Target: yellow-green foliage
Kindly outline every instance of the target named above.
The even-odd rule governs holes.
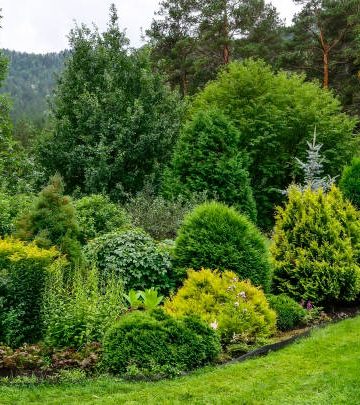
[[[289,200],[284,209],[279,209],[277,216],[271,251],[274,264],[274,277],[273,282],[276,293],[285,293],[298,301],[302,299],[309,300],[317,304],[332,304],[336,302],[354,301],[360,292],[360,215],[351,204],[344,199],[340,191],[334,186],[328,193],[308,189],[302,192],[294,186],[289,192]]]
[[[58,252],[55,248],[45,249],[40,248],[33,243],[28,244],[22,241],[11,238],[0,239],[0,340],[12,345],[16,345],[25,342],[36,341],[41,336],[40,317],[42,298],[46,276],[52,263],[57,260],[63,264]]]
[[[275,312],[271,310],[264,294],[260,289],[255,287],[248,281],[239,281],[238,277],[234,272],[226,271],[221,273],[207,269],[203,269],[200,271],[188,270],[188,277],[176,295],[167,300],[165,304],[165,310],[170,314],[175,316],[192,315],[197,315],[219,332],[223,343],[241,343],[250,344],[262,341],[271,335],[275,331],[276,316]]]

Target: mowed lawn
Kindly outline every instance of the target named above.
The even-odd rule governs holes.
[[[312,336],[268,356],[218,368],[207,368],[186,377],[153,383],[131,383],[108,377],[104,377],[81,384],[71,384],[55,386],[45,385],[22,388],[7,386],[0,386],[0,404],[171,404],[347,404],[360,404],[360,316],[313,332]]]

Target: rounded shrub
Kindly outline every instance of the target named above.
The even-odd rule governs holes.
[[[339,185],[343,195],[347,198],[360,210],[360,157],[353,159],[350,166],[347,166],[344,170]]]
[[[124,316],[108,330],[103,341],[103,364],[110,372],[122,374],[128,373],[135,368],[138,372],[146,375],[161,374],[171,374],[191,370],[209,363],[214,360],[221,350],[219,339],[215,332],[198,318],[192,317],[186,317],[179,319],[172,318],[159,309],[152,312],[133,312]]]
[[[118,275],[123,281],[125,290],[145,290],[153,287],[163,293],[167,293],[172,286],[172,267],[169,251],[156,242],[146,233],[140,229],[127,229],[101,236],[91,241],[85,248],[85,254],[89,261],[95,263],[104,278],[113,274]]]
[[[247,155],[240,151],[239,147],[240,133],[227,117],[221,112],[216,110],[200,111],[194,115],[182,131],[174,153],[170,169],[166,172],[164,184],[164,192],[170,196],[181,194],[186,195],[196,192],[202,192],[206,191],[209,198],[218,200],[236,208],[241,212],[247,214],[251,220],[256,221],[256,206],[247,169],[249,159]]]
[[[257,228],[249,220],[246,216],[239,213],[234,209],[217,202],[209,202],[199,206],[186,216],[182,225],[179,230],[175,248],[175,261],[180,273],[184,276],[185,269],[192,268],[196,270],[203,268],[234,271],[240,279],[249,279],[254,285],[263,287],[265,291],[269,290],[271,278],[271,271],[267,246],[265,239]]]
[[[298,326],[304,321],[307,311],[299,304],[296,301],[284,294],[276,295],[272,295],[268,294],[267,299],[271,308],[275,311],[277,315],[277,319],[276,324],[278,329],[282,331],[290,330]]]
[[[84,197],[74,202],[75,208],[80,230],[80,238],[82,242],[85,242],[103,234],[109,233],[125,226],[130,222],[124,210],[118,205],[110,201],[109,197],[100,194],[98,195],[92,195]]]
[[[200,271],[188,270],[188,276],[183,285],[174,296],[167,300],[164,307],[167,313],[175,316],[198,315],[209,325],[217,330],[224,344],[233,343],[254,344],[262,341],[270,336],[275,330],[276,316],[275,312],[271,310],[263,292],[246,281],[240,281],[235,273],[227,271],[221,273],[207,269],[203,269]]]
[[[326,194],[322,190],[314,191],[307,189],[303,192],[296,187],[289,188],[288,201],[285,207],[278,210],[271,251],[274,265],[274,276],[273,280],[274,290],[277,294],[284,293],[298,301],[302,299],[317,304],[332,304],[340,302],[350,302],[355,300],[360,291],[360,213],[347,201],[343,197],[340,191],[335,186]]]

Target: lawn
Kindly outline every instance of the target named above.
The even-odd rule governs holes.
[[[114,378],[104,377],[80,384],[52,386],[47,385],[18,388],[14,386],[0,386],[0,404],[131,404],[178,404],[182,403],[201,404],[351,404],[360,404],[360,316],[313,332],[312,336],[268,356],[218,368],[207,368],[186,377],[153,383],[129,383]]]

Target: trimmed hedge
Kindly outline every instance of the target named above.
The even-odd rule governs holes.
[[[307,312],[301,305],[291,298],[284,294],[278,295],[268,295],[267,298],[271,308],[275,311],[277,315],[277,319],[276,324],[278,329],[282,331],[290,330],[300,325],[304,320],[306,316]]]

